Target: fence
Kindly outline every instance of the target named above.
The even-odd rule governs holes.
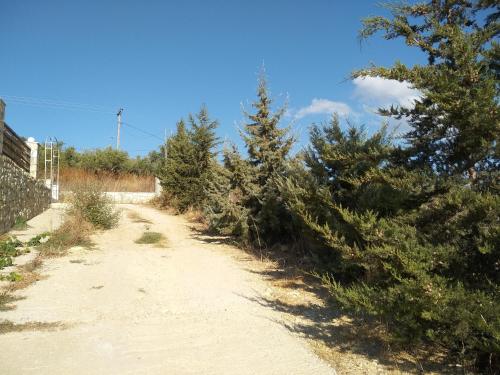
[[[31,152],[31,148],[26,144],[24,140],[13,131],[4,121],[5,102],[0,100],[0,155],[5,155],[26,172],[30,173]]]
[[[4,123],[5,104],[0,98],[0,234],[10,229],[19,218],[28,220],[42,212],[49,207],[51,200],[51,192],[42,182],[35,179],[36,173],[38,145],[33,138],[28,139],[26,142],[20,137],[8,126]]]

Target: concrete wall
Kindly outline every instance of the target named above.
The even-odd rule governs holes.
[[[45,187],[43,182],[35,180],[27,173],[20,168],[12,161],[7,157],[0,155],[0,233],[3,233],[10,229],[15,222],[17,218],[30,219],[50,207],[51,199],[50,190]]]
[[[129,203],[127,204],[135,204],[146,203],[150,202],[153,198],[157,197],[157,193],[151,192],[105,192],[106,196],[114,203],[121,204]]]
[[[105,192],[106,196],[114,203],[121,204],[134,204],[147,203],[151,201],[152,199],[161,195],[162,190],[159,179],[155,176],[155,192]]]

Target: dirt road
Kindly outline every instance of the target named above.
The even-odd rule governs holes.
[[[41,271],[48,277],[19,292],[15,310],[0,311],[0,319],[34,328],[0,335],[0,374],[317,374],[335,374],[334,370],[312,353],[306,344],[283,326],[279,312],[257,302],[266,293],[267,285],[259,276],[248,271],[231,257],[216,249],[220,245],[212,244],[198,237],[181,217],[173,216],[146,207],[122,205],[122,218],[117,228],[94,236],[95,250],[73,249],[69,256],[46,260]],[[162,233],[167,239],[166,247],[160,248],[150,245],[139,245],[134,242],[146,229]],[[129,218],[132,210],[151,224]]]

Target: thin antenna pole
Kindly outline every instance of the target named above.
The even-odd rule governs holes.
[[[118,121],[117,128],[117,142],[116,149],[119,150],[120,148],[120,132],[122,121],[122,116],[123,108],[120,108],[117,114],[117,123]]]

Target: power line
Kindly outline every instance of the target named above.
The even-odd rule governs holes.
[[[144,130],[127,122],[123,122],[120,124],[127,126],[145,134],[151,137],[153,137],[162,141],[163,143],[164,139],[163,138],[159,136]]]
[[[78,110],[94,112],[110,114],[114,114],[115,113],[107,108],[108,107],[98,105],[94,105],[64,101],[50,99],[29,97],[17,96],[6,95],[0,94],[0,97],[6,99],[10,102],[38,107],[43,107],[60,109],[73,110]]]
[[[32,106],[37,107],[70,110],[84,111],[116,115],[116,112],[111,110],[107,107],[99,105],[94,105],[58,100],[44,98],[40,98],[20,96],[6,95],[0,94],[0,98],[4,98],[10,102]],[[160,140],[164,142],[163,137],[156,135],[127,122],[121,122],[121,124],[129,127],[150,137]]]

